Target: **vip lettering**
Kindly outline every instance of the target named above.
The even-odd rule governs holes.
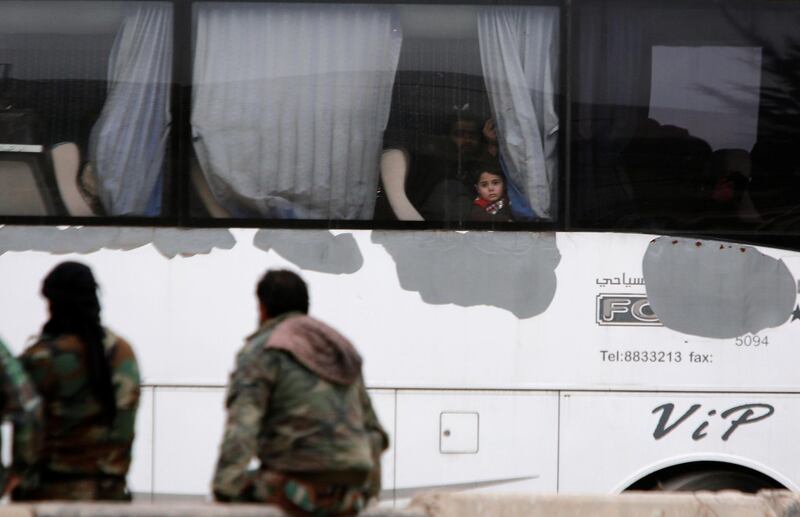
[[[726,442],[739,427],[755,423],[765,419],[774,414],[774,407],[768,404],[758,403],[752,403],[733,407],[719,413],[714,408],[704,413],[709,417],[717,417],[729,423],[721,437]],[[703,413],[701,404],[694,404],[682,414],[673,416],[676,406],[670,402],[657,407],[651,413],[656,414],[660,412],[660,416],[652,435],[657,441],[688,421],[695,413],[699,417]],[[706,437],[710,420],[705,417],[700,424],[694,427],[691,437],[695,442]],[[689,428],[692,426],[683,426]]]

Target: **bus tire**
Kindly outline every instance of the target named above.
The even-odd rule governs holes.
[[[753,473],[734,470],[707,470],[696,472],[689,472],[673,476],[660,481],[657,489],[665,491],[697,491],[702,490],[707,491],[736,490],[748,493],[755,493],[763,489],[776,489],[775,483],[768,478]]]

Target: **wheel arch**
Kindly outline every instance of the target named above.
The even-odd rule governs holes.
[[[622,481],[613,489],[613,493],[620,493],[627,490],[648,490],[661,479],[687,473],[697,473],[715,470],[723,470],[754,475],[774,484],[776,488],[785,488],[796,492],[800,491],[800,487],[789,478],[778,471],[760,462],[739,456],[722,454],[692,454],[672,457],[647,465]]]

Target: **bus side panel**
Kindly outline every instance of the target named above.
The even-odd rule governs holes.
[[[445,489],[499,491],[554,492],[557,488],[557,452],[558,398],[555,392],[509,392],[413,391],[399,390],[397,398],[396,489],[398,502],[421,491],[439,488]]]
[[[21,352],[46,319],[46,304],[38,293],[43,276],[61,260],[81,260],[93,268],[100,284],[103,322],[129,340],[136,350],[146,385],[223,386],[244,338],[257,327],[256,283],[267,268],[298,268],[310,286],[311,314],[334,326],[353,341],[365,359],[365,380],[370,387],[393,389],[617,389],[703,391],[730,390],[760,392],[797,391],[796,371],[798,319],[783,301],[775,325],[738,336],[730,332],[736,321],[766,310],[773,284],[766,280],[753,286],[744,280],[763,270],[781,272],[774,286],[794,292],[797,269],[781,265],[799,260],[796,253],[740,246],[734,250],[719,243],[670,239],[660,256],[647,260],[657,279],[651,284],[642,270],[654,237],[645,235],[562,233],[552,236],[512,232],[394,232],[294,230],[277,249],[264,250],[252,244],[257,235],[273,235],[273,230],[232,230],[237,242],[233,249],[169,259],[149,245],[126,251],[104,250],[84,255],[13,251],[0,256],[0,282],[12,295],[0,298],[0,313],[14,316],[3,321],[2,337],[14,352]],[[664,324],[648,302],[653,297],[672,311],[689,305],[693,320],[716,320],[719,337],[688,334]],[[321,264],[304,262],[307,255],[327,257],[337,246],[339,236],[361,265],[335,274]],[[324,242],[317,251],[303,255],[308,240]],[[528,262],[541,258],[547,263],[529,269]],[[553,245],[558,247],[558,265],[552,259]],[[519,301],[535,297],[535,308]],[[742,363],[748,364],[747,376],[742,374]]]
[[[620,492],[648,474],[676,464],[701,461],[713,461],[737,464],[765,474],[790,489],[797,490],[800,473],[796,438],[800,429],[800,400],[793,396],[778,394],[722,394],[568,392],[561,395],[560,491],[569,492]]]
[[[155,391],[155,404],[153,492],[157,496],[197,495],[210,494],[210,487],[224,426],[224,392],[223,388],[169,387],[158,387]]]
[[[153,454],[154,438],[153,434],[154,428],[153,424],[154,402],[154,387],[142,387],[138,413],[137,412],[135,435],[131,466],[128,475],[129,490],[138,496],[143,494],[148,500],[153,490]]]
[[[225,389],[220,387],[159,387],[144,387],[137,423],[137,432],[130,475],[131,490],[140,498],[147,499],[153,497],[160,499],[195,497],[204,499],[208,496],[216,462],[218,450],[225,423],[224,401]],[[382,456],[383,479],[383,490],[382,499],[392,504],[394,483],[394,433],[395,395],[393,390],[369,390],[373,406],[382,424],[389,435],[392,446]]]

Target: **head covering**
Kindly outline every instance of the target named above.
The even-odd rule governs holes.
[[[299,315],[295,317],[290,317],[279,323],[265,344],[266,348],[282,349],[292,354],[296,360],[320,377],[335,384],[350,385],[361,375],[362,359],[349,340],[331,327],[307,315]]]
[[[43,334],[50,338],[55,338],[61,335],[70,334],[77,335],[86,347],[87,366],[90,388],[92,392],[103,407],[105,418],[109,424],[113,421],[116,411],[114,392],[111,380],[111,368],[103,344],[105,332],[100,323],[100,305],[97,296],[97,284],[91,271],[87,266],[76,262],[63,262],[55,267],[45,278],[42,287],[42,295],[49,300],[50,308],[50,318],[43,327]]]

